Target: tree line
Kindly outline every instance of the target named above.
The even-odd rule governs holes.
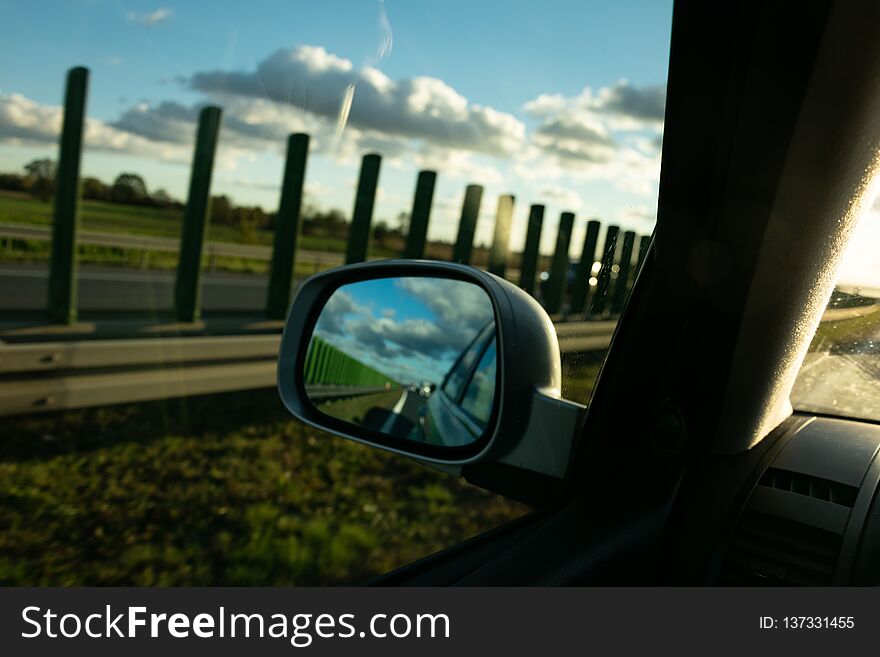
[[[184,204],[174,199],[163,189],[157,189],[150,193],[144,180],[138,173],[125,172],[118,175],[112,184],[108,184],[95,177],[87,177],[82,180],[81,193],[83,199],[155,207],[171,207],[182,208]],[[44,202],[50,202],[54,196],[56,171],[56,162],[47,158],[39,158],[31,161],[24,165],[22,173],[10,172],[0,173],[0,189],[27,193]]]
[[[95,177],[82,178],[81,197],[86,200],[176,210],[182,210],[184,204],[160,188],[150,191],[143,177],[134,172],[122,172],[110,184]],[[209,220],[212,224],[228,226],[238,229],[244,242],[255,241],[256,231],[274,231],[275,213],[266,212],[259,206],[236,205],[227,194],[211,196]],[[56,168],[55,162],[47,158],[38,158],[27,163],[21,172],[0,172],[0,190],[25,193],[43,202],[50,202],[54,196]],[[323,210],[306,201],[302,209],[302,233],[311,236],[347,239],[350,221],[339,209]],[[383,219],[376,220],[373,227],[374,237],[383,244],[388,240],[403,239],[409,215],[401,213],[393,226]]]

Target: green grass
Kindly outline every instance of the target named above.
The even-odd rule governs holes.
[[[80,224],[82,229],[124,234],[134,234],[178,239],[180,235],[182,212],[178,210],[131,206],[92,201],[81,201]],[[80,264],[117,267],[174,270],[177,265],[177,253],[114,248],[80,244],[78,248]],[[0,192],[0,222],[50,226],[52,221],[52,205],[26,196]],[[13,240],[0,249],[0,263],[47,263],[49,259],[50,243],[32,240]],[[269,261],[234,257],[217,257],[211,264],[205,257],[202,268],[231,272],[267,274]],[[302,235],[299,242],[299,249],[338,253],[345,251],[345,242],[341,239]],[[209,225],[207,239],[213,241],[241,243],[241,235],[236,229],[226,226]],[[304,278],[331,267],[329,264],[320,266],[299,262],[295,266],[294,278]],[[266,231],[256,231],[256,244],[268,246],[272,243],[273,233]],[[371,254],[389,257],[397,255],[395,251],[377,246],[371,250]]]
[[[77,248],[79,264],[136,269],[147,269],[171,271],[176,270],[178,259],[177,254],[172,252],[138,250],[80,244]],[[0,263],[39,264],[48,264],[50,255],[50,242],[31,240],[13,240],[0,248]],[[236,257],[218,256],[211,261],[209,257],[203,256],[202,269],[239,273],[267,274],[269,269],[269,261]],[[316,264],[298,261],[294,268],[294,279],[304,278],[334,266],[329,264]]]
[[[868,339],[880,335],[880,311],[875,311],[864,315],[832,321],[825,321],[820,323],[811,345],[811,350],[817,349],[820,345],[839,344],[844,344],[864,339]]]
[[[296,422],[283,410],[274,389],[129,405],[6,420],[0,445],[0,585],[326,585],[358,583],[500,525],[527,512],[527,508],[401,457],[336,438]],[[583,362],[566,359],[566,397],[585,402],[599,365],[594,358]]]
[[[360,582],[508,521],[526,512],[526,508],[394,455],[329,436],[294,422],[281,408],[274,390],[65,413],[56,416],[5,420],[0,453],[0,585],[310,585]]]
[[[83,200],[80,205],[80,229],[113,233],[132,234],[160,237],[179,238],[181,233],[182,211],[172,208],[156,208]],[[52,205],[23,195],[0,192],[0,223],[15,223],[48,226],[52,224]],[[338,253],[345,252],[346,243],[343,239],[306,235],[301,235],[298,247],[302,249]],[[241,232],[234,227],[209,224],[207,237],[210,241],[242,243]],[[274,235],[271,231],[256,230],[253,243],[266,246],[271,245]],[[390,257],[398,255],[397,251],[377,245],[371,245],[371,255]]]
[[[134,234],[161,237],[179,238],[183,211],[175,208],[159,208],[119,204],[96,201],[82,200],[80,204],[80,225],[82,229],[113,233]],[[44,202],[24,196],[0,193],[0,223],[5,222],[49,226],[52,222],[53,207],[51,202]],[[241,233],[232,226],[208,225],[207,240],[241,243]],[[271,244],[272,234],[265,231],[256,231],[255,243],[267,245]]]

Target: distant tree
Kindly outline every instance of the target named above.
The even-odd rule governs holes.
[[[373,235],[375,240],[384,245],[384,243],[390,232],[388,224],[384,219],[380,219],[375,223],[373,231]]]
[[[44,202],[50,201],[54,193],[55,185],[56,166],[54,162],[47,158],[33,160],[24,166],[25,176],[25,183],[29,192]]]
[[[111,191],[109,187],[99,179],[92,177],[86,177],[82,183],[82,198],[90,200],[109,201],[111,198]]]
[[[22,192],[27,191],[27,187],[24,176],[16,173],[0,173],[0,189],[11,191]]]
[[[270,228],[272,224],[272,216],[268,214],[259,206],[254,206],[252,209],[255,223],[258,228],[265,230]]]
[[[266,213],[265,218],[265,229],[268,231],[275,231],[276,228],[277,214],[275,211],[270,213]]]
[[[211,197],[209,217],[212,224],[231,225],[235,224],[235,218],[233,215],[233,206],[230,198],[225,195],[220,195]]]
[[[158,206],[163,207],[171,206],[175,203],[174,199],[163,189],[161,188],[154,191],[151,196],[152,201]]]
[[[304,213],[303,224],[303,233],[307,235],[342,238],[346,238],[348,234],[348,224],[345,219],[344,215],[340,210],[334,209],[327,211],[320,211],[309,208],[308,213]]]
[[[116,178],[111,189],[111,197],[114,202],[121,203],[140,203],[149,197],[147,187],[142,177],[134,173],[122,173]]]
[[[48,178],[54,178],[56,171],[55,163],[51,160],[47,158],[41,158],[39,159],[35,159],[25,165],[24,169],[26,176]]]

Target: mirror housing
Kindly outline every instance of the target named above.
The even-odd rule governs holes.
[[[470,266],[432,261],[387,260],[345,266],[315,275],[302,284],[290,308],[282,336],[277,373],[279,391],[285,407],[302,422],[345,438],[392,451],[462,476],[471,483],[533,505],[547,504],[561,495],[576,435],[582,425],[585,406],[561,399],[561,358],[555,328],[545,310],[529,295],[507,281]],[[494,308],[497,336],[496,412],[483,438],[470,449],[431,448],[389,437],[353,424],[339,422],[319,411],[306,395],[303,369],[313,329],[326,302],[339,287],[363,281],[399,277],[426,277],[455,279],[479,285],[487,294]]]

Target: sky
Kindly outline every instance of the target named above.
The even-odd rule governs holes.
[[[426,381],[439,384],[459,356],[494,317],[492,304],[486,292],[476,284],[455,280],[425,277],[403,277],[364,281],[343,286],[333,293],[321,313],[315,327],[315,334],[351,356],[405,384]]]
[[[162,188],[180,200],[186,196],[197,112],[204,104],[219,104],[224,113],[211,193],[230,195],[236,203],[278,208],[286,135],[302,130],[312,136],[306,179],[307,201],[324,209],[337,208],[350,217],[361,156],[372,151],[383,155],[375,217],[392,223],[411,207],[417,172],[426,167],[439,172],[428,238],[454,240],[466,184],[485,186],[476,242],[489,244],[499,194],[516,195],[511,249],[522,249],[529,204],[546,204],[541,250],[551,254],[561,211],[577,213],[570,253],[579,253],[587,219],[594,218],[645,234],[651,231],[655,217],[672,0],[542,1],[315,0],[282,2],[59,0],[51,3],[9,2],[0,4],[4,36],[0,50],[0,171],[17,170],[34,157],[56,157],[65,70],[80,64],[90,69],[83,173],[111,181],[122,171],[140,172],[150,189]]]

